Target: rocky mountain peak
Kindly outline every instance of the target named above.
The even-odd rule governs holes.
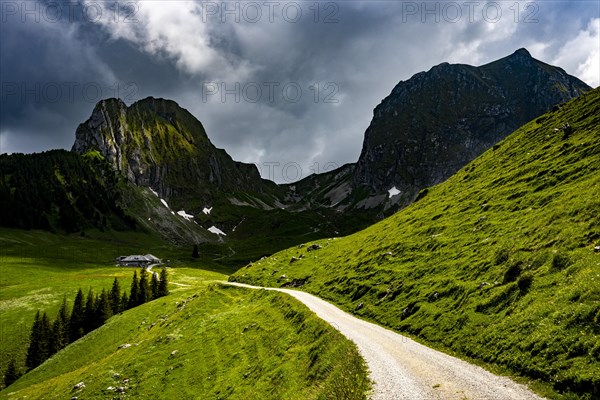
[[[413,201],[420,189],[442,182],[473,159],[525,123],[550,109],[555,105],[576,97],[591,88],[559,68],[534,59],[526,49],[519,49],[509,56],[479,67],[460,64],[442,63],[425,72],[418,73],[406,81],[401,81],[385,99],[375,108],[373,118],[365,133],[363,147],[354,175],[353,184],[370,192],[372,197],[382,198],[378,203],[387,199],[384,195],[393,186],[401,192],[394,200],[398,205],[407,204]]]
[[[523,59],[527,58],[530,59],[534,59],[526,48],[519,48],[521,49],[517,49],[513,54],[508,57],[518,59]]]
[[[201,123],[193,115],[173,101],[159,98],[148,97],[129,106],[119,99],[106,99],[97,103],[89,119],[77,128],[75,142],[71,150],[82,155],[91,150],[97,150],[111,163],[113,167],[129,180],[139,186],[150,187],[165,199],[177,198],[186,204],[186,199],[195,199],[195,204],[204,199],[208,205],[211,199],[218,195],[218,191],[252,190],[261,192],[268,184],[261,179],[258,170],[255,165],[236,162],[222,149],[217,149],[210,141]]]

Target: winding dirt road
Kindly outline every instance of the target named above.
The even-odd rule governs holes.
[[[275,288],[264,288],[286,293],[301,301],[321,318],[329,323],[356,344],[370,371],[370,376],[374,383],[371,399],[376,400],[430,400],[439,399],[502,400],[543,399],[530,391],[525,386],[514,382],[508,378],[497,376],[479,367],[422,345],[392,331],[357,318],[343,311],[331,304],[313,295],[295,290]],[[232,285],[257,289],[263,288],[227,282]]]

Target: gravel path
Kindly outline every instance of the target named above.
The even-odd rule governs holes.
[[[370,376],[374,383],[371,400],[394,400],[398,399],[415,400],[451,399],[494,400],[543,399],[530,391],[525,386],[514,382],[508,378],[497,376],[479,367],[422,345],[392,331],[357,318],[343,311],[329,303],[313,295],[303,292],[289,289],[267,288],[268,289],[286,293],[296,298],[307,306],[321,318],[329,323],[356,344],[370,371]],[[238,286],[261,289],[257,287],[237,283],[228,283]]]

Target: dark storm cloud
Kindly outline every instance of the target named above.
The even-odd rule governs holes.
[[[93,50],[79,40],[77,31],[72,26],[58,23],[49,23],[40,18],[37,22],[32,16],[26,23],[3,14],[0,31],[1,49],[0,69],[1,73],[1,94],[0,125],[4,146],[8,147],[7,151],[38,151],[52,148],[69,146],[73,139],[72,133],[76,125],[89,111],[89,105],[109,93],[108,88],[115,79],[109,68],[97,59]],[[3,10],[7,3],[3,2]]]
[[[259,164],[264,176],[284,181],[329,169],[334,165],[356,161],[374,107],[402,80],[443,61],[480,64],[505,56],[520,47],[528,47],[533,55],[547,62],[562,59],[568,72],[585,74],[595,33],[591,17],[597,16],[597,9],[591,3],[539,3],[535,9],[511,9],[515,2],[481,3],[473,12],[455,2],[462,15],[457,16],[447,2],[430,2],[424,11],[421,2],[320,2],[283,2],[273,11],[260,2],[229,2],[227,13],[220,2],[168,2],[110,3],[87,0],[82,5],[102,12],[102,17],[62,18],[58,23],[22,21],[4,12],[1,30],[2,106],[0,113],[0,151],[36,151],[57,147],[70,147],[77,124],[87,119],[97,98],[76,89],[74,99],[65,92],[53,102],[42,94],[40,101],[27,94],[11,95],[15,83],[39,84],[75,82],[81,86],[91,82],[103,87],[102,97],[120,96],[128,103],[150,95],[174,99],[202,120],[212,141],[229,152],[236,159]],[[572,59],[560,58],[565,44],[583,43]],[[503,15],[497,18],[495,4],[499,6]],[[295,18],[298,8],[302,14]]]

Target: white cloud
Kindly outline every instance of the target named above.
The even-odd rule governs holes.
[[[576,76],[591,86],[597,88],[600,84],[600,17],[590,21],[588,25],[578,33],[576,37],[568,41],[561,47],[553,61],[553,64],[563,67],[567,72]]]
[[[194,74],[210,72],[214,74],[245,76],[250,69],[249,64],[244,60],[235,60],[220,53],[211,43],[212,38],[208,23],[202,15],[204,11],[202,3],[191,1],[179,1],[175,3],[171,1],[144,1],[135,3],[135,9],[130,19],[120,18],[114,18],[114,13],[108,9],[113,6],[110,2],[94,3],[96,7],[101,3],[105,10],[100,18],[93,21],[103,27],[113,39],[120,39],[130,42],[146,53],[161,58],[171,59],[179,69],[190,74]],[[92,0],[85,0],[90,4]]]

